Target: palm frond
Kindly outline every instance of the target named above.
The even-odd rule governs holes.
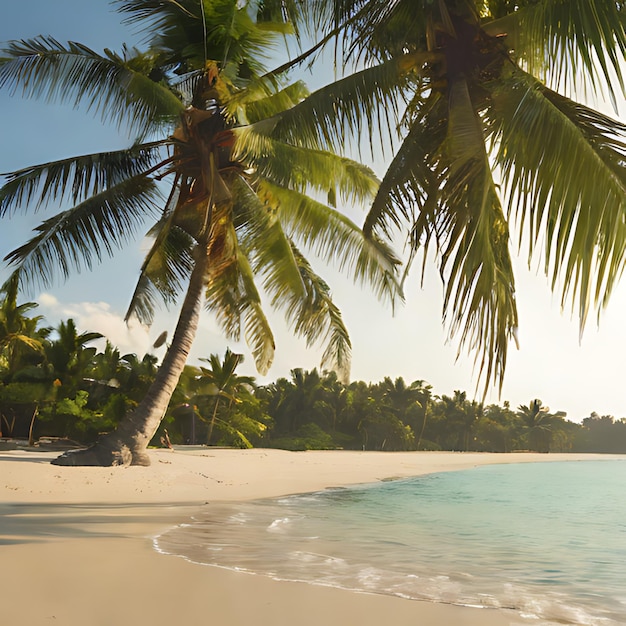
[[[304,337],[308,346],[329,341],[323,357],[323,365],[335,370],[347,379],[349,372],[350,341],[339,311],[330,298],[330,290],[324,281],[315,274],[308,263],[285,234],[277,217],[260,204],[249,221],[252,222],[242,239],[241,246],[252,260],[252,268],[256,275],[264,276],[263,287],[271,299],[271,305],[282,312],[296,335]]]
[[[385,60],[404,53],[408,50],[428,50],[426,34],[430,25],[436,21],[438,30],[455,34],[446,5],[444,1],[422,3],[419,7],[414,0],[395,0],[391,2],[379,2],[372,0],[364,2],[354,14],[360,17],[346,29],[342,47],[351,56],[369,63],[375,60]]]
[[[234,208],[236,229],[241,248],[250,262],[253,272],[263,278],[263,287],[271,295],[273,307],[287,301],[288,294],[304,295],[304,288],[289,242],[276,215],[267,204],[263,203],[260,199],[244,181],[238,179],[233,186],[236,191],[236,200]]]
[[[444,305],[444,320],[449,323],[450,336],[460,335],[460,347],[466,346],[476,353],[476,363],[486,391],[491,381],[497,381],[501,389],[510,340],[515,339],[518,322],[513,272],[509,251],[509,237],[508,228],[493,179],[479,119],[474,110],[465,82],[461,78],[458,85],[451,85],[448,135],[441,158],[449,164],[445,182],[440,191],[441,201],[432,230],[441,254],[441,273],[445,284]]]
[[[396,277],[396,267],[399,262],[389,246],[376,238],[365,238],[361,229],[343,214],[298,192],[274,185],[268,181],[262,181],[259,192],[268,204],[274,208],[283,227],[290,237],[296,239],[330,263],[336,262],[340,270],[347,270],[353,275],[354,280],[371,287],[379,299],[383,300],[387,299],[392,303],[403,296]]]
[[[187,105],[191,103],[199,85],[205,78],[205,69],[193,70],[186,72],[175,78],[171,78],[170,83],[172,87],[180,96],[184,104]]]
[[[346,59],[354,58],[356,63],[363,58],[366,62],[374,58],[379,61],[382,57],[378,54],[382,46],[378,46],[380,37],[386,34],[386,23],[398,13],[398,8],[403,9],[406,4],[397,0],[390,2],[380,2],[376,0],[364,0],[357,2],[339,2],[332,0],[311,0],[303,4],[301,17],[310,27],[317,38],[326,43],[334,41],[335,57],[340,49]],[[410,2],[413,12],[404,12],[404,26],[409,30],[413,20],[405,20],[408,15],[416,16],[424,12],[414,10],[414,2]],[[399,37],[395,37],[395,46],[401,46],[403,40]],[[315,51],[314,47],[310,53]]]
[[[469,161],[482,159],[485,152],[485,147],[482,127],[478,119],[471,100],[468,85],[465,79],[451,80],[448,90],[448,135],[446,144],[447,158],[454,175],[455,169],[464,168]]]
[[[375,234],[387,240],[391,238],[391,229],[399,229],[403,221],[415,221],[414,212],[421,216],[426,211],[429,197],[435,194],[439,185],[436,169],[437,155],[446,136],[447,126],[447,103],[437,92],[433,92],[418,114],[410,123],[408,131],[387,169],[376,196],[368,212],[363,228],[366,238]],[[414,241],[419,242],[420,235],[414,234]]]
[[[413,73],[418,71],[432,55],[408,55],[362,70],[315,91],[301,103],[281,114],[274,127],[272,135],[291,144],[304,146],[315,149],[328,149],[340,152],[351,137],[359,137],[363,130],[367,130],[370,138],[370,148],[373,152],[375,140],[381,136],[395,136],[400,102]]]
[[[88,110],[98,114],[105,122],[126,123],[138,129],[137,134],[142,135],[164,123],[173,124],[184,106],[169,88],[151,79],[146,73],[150,68],[148,54],[124,49],[122,56],[106,50],[104,56],[79,43],[70,42],[65,46],[53,38],[40,36],[34,39],[10,42],[2,51],[0,62],[0,87],[21,92],[24,97],[40,98],[49,102],[69,103],[75,107],[85,103]]]
[[[4,175],[6,182],[0,190],[0,217],[9,216],[18,208],[26,209],[33,202],[36,209],[51,203],[59,204],[65,201],[76,204],[95,194],[146,171],[162,159],[162,142],[155,142],[147,144],[137,144],[128,149],[80,156],[28,167]]]
[[[0,347],[4,347],[13,344],[20,344],[29,348],[37,352],[43,352],[43,345],[41,340],[19,333],[11,333],[1,338]]]
[[[497,158],[510,193],[510,206],[530,235],[531,251],[545,231],[545,271],[551,275],[553,287],[561,281],[563,304],[569,295],[578,298],[578,307],[582,330],[591,302],[598,308],[606,304],[612,289],[623,270],[626,247],[626,125],[557,94],[526,74],[515,72],[511,78],[492,94],[499,147]]]
[[[171,215],[165,215],[150,229],[149,236],[154,237],[154,241],[142,265],[139,279],[131,299],[125,318],[127,320],[134,315],[142,324],[151,325],[153,321],[157,300],[162,302],[167,306],[175,302],[180,293],[184,292],[193,268],[195,242],[186,232],[172,225]]]
[[[573,85],[581,80],[576,71],[582,66],[593,87],[602,90],[604,84],[613,98],[615,95],[614,83],[616,78],[622,94],[626,94],[623,73],[623,61],[626,55],[626,13],[623,3],[612,0],[569,0],[565,2],[545,1],[529,3],[503,18],[484,25],[485,30],[494,35],[506,33],[507,39],[516,56],[524,62],[529,72],[543,77],[552,76],[558,81],[562,78]],[[554,67],[560,69],[554,77]]]
[[[225,108],[231,118],[237,118],[242,123],[255,123],[261,120],[271,117],[291,108],[306,98],[310,94],[303,81],[297,81],[277,91],[277,81],[262,77],[249,81],[245,88],[234,93],[225,104]]]
[[[116,0],[115,4],[119,12],[127,15],[123,23],[140,24],[152,47],[165,51],[172,63],[177,62],[186,70],[204,68],[207,60],[219,62],[224,70],[228,71],[227,66],[244,66],[257,75],[265,71],[265,62],[269,57],[268,52],[279,35],[290,31],[290,26],[283,21],[269,22],[250,14],[249,5],[226,0],[199,1],[195,0]]]
[[[315,273],[309,263],[294,245],[293,254],[299,268],[306,291],[306,297],[297,299],[293,306],[287,308],[288,312],[287,318],[293,325],[294,331],[297,335],[305,338],[308,346],[318,343],[327,344],[321,359],[321,367],[335,371],[338,375],[339,379],[346,383],[349,379],[351,355],[351,342],[338,307],[333,303],[329,287],[322,278]]]
[[[341,313],[332,301],[329,287],[312,269],[310,265],[284,232],[276,215],[269,213],[267,209],[253,194],[249,194],[245,206],[240,204],[239,211],[248,216],[244,227],[239,226],[240,250],[250,262],[251,272],[263,277],[263,287],[271,299],[272,307],[282,312],[296,335],[304,338],[308,347],[320,343],[328,342],[322,360],[322,365],[338,372],[344,379],[348,379],[351,347],[348,334],[341,317]]]
[[[370,168],[350,159],[342,157],[330,152],[297,147],[254,132],[253,128],[247,127],[234,131],[237,138],[232,158],[238,159],[255,171],[258,176],[271,180],[275,184],[304,192],[313,190],[327,194],[332,192],[340,197],[343,203],[369,202],[377,190],[378,180]]]
[[[443,253],[442,260],[442,274],[446,283],[444,302],[444,320],[449,322],[450,337],[460,334],[460,345],[476,352],[476,363],[479,369],[479,380],[483,378],[485,392],[493,380],[502,386],[510,340],[516,337],[518,318],[515,297],[515,284],[509,250],[508,228],[491,174],[487,158],[480,163],[475,163],[472,171],[461,177],[466,184],[460,184],[458,180],[452,183],[455,187],[449,197],[447,211],[451,219],[441,226],[438,234]],[[477,175],[480,167],[482,176]]]
[[[346,379],[349,375],[350,341],[339,311],[332,301],[328,285],[315,273],[283,229],[283,209],[271,210],[273,195],[265,205],[249,188],[243,187],[236,195],[239,201],[236,213],[241,217],[236,221],[240,244],[240,249],[251,262],[252,272],[264,277],[263,287],[270,297],[272,306],[283,312],[296,335],[304,337],[308,346],[322,342],[328,342],[323,357],[323,366],[333,369]],[[370,243],[365,241],[357,227],[353,225],[358,244],[367,248]],[[319,205],[320,212],[330,208]]]
[[[137,227],[153,214],[159,193],[153,180],[140,175],[124,181],[87,199],[74,207],[46,220],[35,229],[37,235],[23,245],[9,253],[5,258],[19,272],[21,281],[43,285],[52,284],[55,273],[60,271],[62,277],[67,278],[71,269],[91,268],[95,260],[100,261],[104,254],[112,255],[114,248],[118,248],[131,239]]]
[[[263,375],[267,373],[273,361],[275,345],[272,331],[262,308],[260,296],[254,282],[254,273],[245,255],[238,250],[231,263],[209,281],[206,292],[206,307],[215,314],[220,325],[228,337],[237,341],[241,338],[242,327],[246,341],[252,352],[257,371]]]
[[[176,24],[181,14],[197,19],[201,17],[201,8],[196,4],[193,11],[187,7],[190,3],[183,0],[113,0],[112,4],[116,7],[117,11],[128,16],[122,22],[129,24],[145,23],[145,28],[151,30],[162,31]]]

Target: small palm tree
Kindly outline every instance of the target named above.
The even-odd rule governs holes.
[[[38,307],[37,303],[31,302],[17,304],[18,286],[17,276],[7,281],[0,291],[4,296],[0,303],[0,371],[5,370],[1,375],[8,380],[24,365],[27,355],[43,355],[44,345],[44,340],[48,333],[48,329],[38,329],[39,324],[43,318],[39,316],[29,317],[28,313]]]
[[[452,432],[451,442],[455,440],[454,448],[468,452],[469,448],[473,430],[478,420],[483,414],[483,404],[474,400],[471,401],[467,399],[467,394],[465,391],[455,390],[452,397],[444,395],[441,398],[441,404],[447,423]]]
[[[88,332],[78,333],[74,320],[70,318],[66,321],[61,321],[56,330],[57,337],[47,342],[45,346],[45,352],[47,361],[52,368],[54,377],[63,385],[67,385],[71,383],[78,383],[87,373],[92,366],[92,361],[96,354],[96,348],[86,346],[91,342],[103,338],[102,334],[95,332]]]
[[[288,431],[294,433],[302,425],[311,422],[317,422],[320,414],[320,404],[324,391],[323,381],[317,369],[307,371],[301,368],[294,368],[291,372],[291,387],[290,391],[279,408],[279,414],[288,426]]]
[[[254,378],[249,376],[241,376],[236,374],[236,370],[243,360],[243,355],[234,353],[228,348],[221,362],[218,355],[213,354],[207,359],[200,359],[209,363],[210,368],[200,367],[200,375],[196,378],[195,385],[197,390],[196,399],[202,396],[211,398],[213,403],[209,424],[206,444],[210,444],[220,405],[223,400],[227,402],[227,413],[240,401],[238,396],[242,393],[250,393],[254,386]]]
[[[543,406],[541,399],[534,399],[527,405],[519,405],[517,415],[523,421],[524,429],[524,435],[531,450],[539,452],[549,452],[550,450],[553,437],[562,421],[565,416],[565,412],[550,413],[550,408]]]
[[[128,123],[138,139],[126,150],[78,157],[12,172],[0,193],[0,217],[20,206],[69,201],[74,206],[41,223],[34,238],[7,256],[22,281],[34,277],[48,282],[58,269],[66,277],[72,268],[90,265],[126,242],[140,224],[157,217],[149,233],[152,239],[128,313],[150,324],[157,300],[172,304],[187,285],[178,324],[153,385],[140,405],[110,434],[89,451],[61,456],[57,464],[148,464],[145,449],[160,423],[191,348],[203,302],[216,316],[226,334],[237,341],[242,334],[250,346],[258,371],[265,373],[273,360],[274,342],[255,279],[259,279],[272,307],[283,312],[290,326],[309,343],[326,340],[325,364],[347,374],[351,346],[340,313],[331,298],[330,290],[301,252],[299,243],[353,271],[356,279],[372,284],[380,297],[396,298],[395,258],[385,243],[363,237],[361,230],[330,205],[337,199],[360,202],[375,193],[378,181],[369,169],[324,150],[307,136],[298,139],[297,122],[284,116],[308,95],[302,83],[289,84],[275,73],[267,73],[262,62],[268,48],[290,28],[281,19],[280,3],[231,0],[162,2],[149,0],[121,0],[116,4],[129,22],[143,24],[151,42],[147,52],[124,48],[119,55],[107,50],[103,56],[75,42],[65,45],[46,37],[9,44],[0,63],[0,87],[20,88],[26,96],[85,103],[109,121]],[[278,127],[294,131],[290,141],[277,133]],[[309,193],[329,197],[329,204],[311,197]]]

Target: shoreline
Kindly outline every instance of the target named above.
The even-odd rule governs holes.
[[[211,503],[240,501],[293,494],[502,463],[607,460],[624,456],[579,454],[400,452],[241,450],[203,448],[199,450],[151,450],[152,464],[149,468],[82,468],[50,466],[49,462],[57,453],[13,451],[0,453],[0,561],[4,602],[0,603],[0,620],[19,626],[58,623],[67,626],[107,626],[114,622],[159,625],[176,623],[185,626],[211,621],[220,626],[292,626],[343,625],[376,626],[393,616],[393,626],[456,626],[516,626],[525,622],[513,611],[455,606],[363,593],[305,583],[278,581],[258,575],[192,563],[184,558],[161,554],[153,547],[153,537],[190,517],[199,508]]]

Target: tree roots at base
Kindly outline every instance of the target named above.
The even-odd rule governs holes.
[[[145,450],[133,450],[123,443],[118,440],[108,440],[105,438],[88,448],[83,450],[75,450],[67,451],[57,458],[51,461],[51,464],[62,466],[98,466],[103,467],[136,465],[137,466],[150,466],[150,458]]]

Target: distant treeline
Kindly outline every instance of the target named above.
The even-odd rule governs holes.
[[[164,442],[248,447],[259,446],[297,450],[334,448],[376,450],[443,450],[508,452],[513,451],[626,453],[626,420],[593,414],[579,423],[568,421],[564,412],[551,412],[538,398],[514,409],[507,403],[486,405],[468,398],[465,392],[455,391],[450,395],[436,395],[425,381],[406,382],[401,378],[387,378],[377,383],[354,382],[343,385],[334,373],[293,369],[290,378],[281,378],[269,385],[257,386],[253,377],[237,375],[242,356],[229,351],[221,358],[213,354],[199,367],[187,366],[173,396],[166,416],[152,444]],[[33,441],[42,436],[62,437],[86,444],[95,440],[98,434],[113,429],[123,415],[139,403],[159,368],[155,356],[123,355],[108,342],[102,352],[88,344],[102,337],[97,333],[79,333],[71,318],[54,329],[41,326],[41,317],[27,317],[27,309],[0,310],[0,436],[29,438]]]

